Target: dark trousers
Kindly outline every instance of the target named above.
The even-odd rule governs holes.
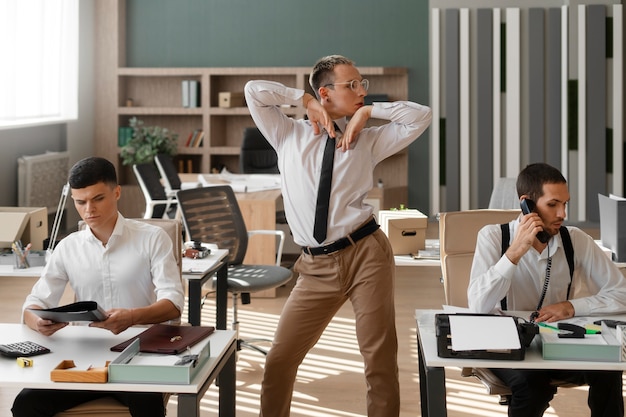
[[[558,381],[568,382],[577,385],[589,385],[588,404],[591,411],[591,417],[624,417],[624,404],[622,396],[622,371],[581,371],[559,370],[528,370],[506,369],[491,369],[495,375],[510,387],[512,394],[508,410],[508,417],[540,417],[548,407],[557,389],[550,381]]]
[[[113,398],[129,408],[130,414],[134,417],[165,417],[165,407],[162,393],[124,392],[80,391],[33,389],[24,389],[17,395],[12,408],[13,417],[51,417],[59,412],[64,411],[89,401],[108,396]]]

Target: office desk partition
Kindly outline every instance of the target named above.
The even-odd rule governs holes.
[[[525,359],[521,361],[443,358],[438,356],[437,351],[434,314],[444,312],[439,310],[416,310],[418,359],[420,388],[420,395],[422,416],[435,417],[443,417],[447,416],[446,402],[445,367],[503,368],[546,369],[593,370],[626,370],[626,362],[600,362],[553,360],[544,360],[542,356],[539,338],[535,338],[531,347],[526,350]]]
[[[33,357],[34,366],[23,368],[18,366],[15,359],[0,357],[0,387],[53,389],[57,390],[93,390],[174,393],[178,395],[178,416],[200,417],[200,400],[213,381],[219,376],[219,415],[225,417],[235,416],[236,346],[236,332],[228,330],[216,330],[210,337],[211,357],[202,367],[190,384],[102,383],[85,383],[51,382],[50,371],[64,360],[73,360],[78,369],[86,369],[90,364],[97,368],[117,357],[119,353],[110,351],[110,347],[139,333],[146,329],[137,327],[128,329],[117,336],[107,330],[85,326],[69,326],[48,337],[42,335],[21,324],[9,324],[1,323],[0,328],[0,343],[9,343],[30,340],[50,348],[51,353]]]

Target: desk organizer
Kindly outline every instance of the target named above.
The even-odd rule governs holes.
[[[133,342],[113,361],[109,365],[109,382],[168,384],[189,384],[198,371],[210,357],[210,342],[207,338],[192,348],[193,353],[198,355],[197,361],[179,365],[173,364],[179,360],[181,356],[175,355],[140,353],[139,338]]]
[[[51,380],[55,382],[66,382],[89,383],[105,383],[108,379],[108,375],[107,366],[110,364],[107,362],[104,367],[92,367],[82,370],[75,370],[76,366],[73,360],[64,360],[51,371]]]
[[[546,330],[540,332],[543,359],[550,360],[565,360],[588,361],[613,362],[621,362],[626,360],[625,356],[624,339],[622,335],[621,325],[616,329],[610,328],[603,321],[600,334],[586,334],[583,339],[567,338],[559,338],[557,333]]]
[[[46,261],[45,258],[45,251],[31,251],[27,257],[28,262],[31,267],[41,266],[45,266]],[[13,253],[9,252],[0,253],[0,265],[14,265],[15,261]]]

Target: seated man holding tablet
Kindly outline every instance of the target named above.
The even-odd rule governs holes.
[[[184,297],[179,271],[174,255],[172,241],[162,228],[124,218],[118,211],[117,205],[121,192],[114,166],[106,159],[91,157],[77,162],[70,171],[69,182],[75,207],[88,227],[65,238],[59,243],[24,304],[23,320],[26,325],[48,337],[66,326],[68,322],[57,322],[39,317],[27,309],[46,309],[56,307],[68,283],[76,295],[77,301],[94,301],[106,311],[106,320],[90,322],[90,326],[105,329],[117,334],[134,325],[145,325],[179,320],[183,309]],[[128,406],[133,417],[156,417],[165,415],[162,393],[138,393],[25,389],[16,397],[12,410],[14,417],[53,416],[59,412],[100,397],[111,396]]]

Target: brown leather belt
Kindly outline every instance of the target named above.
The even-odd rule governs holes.
[[[346,237],[341,238],[327,245],[319,247],[302,247],[302,251],[310,255],[316,256],[319,255],[327,255],[341,250],[371,234],[378,230],[380,226],[376,222],[374,218],[360,228]]]

